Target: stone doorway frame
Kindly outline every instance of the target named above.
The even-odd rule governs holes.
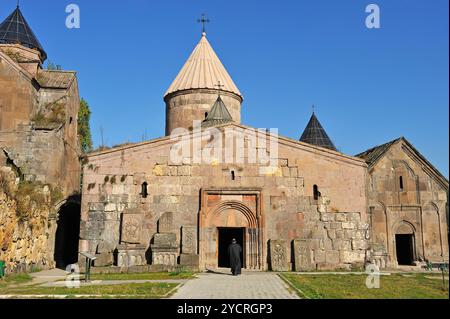
[[[418,246],[417,248],[418,240],[418,234],[415,226],[410,221],[404,220],[399,220],[392,229],[394,229],[393,236],[393,248],[394,252],[393,256],[395,260],[397,267],[401,265],[398,263],[397,242],[397,235],[408,235],[412,236],[412,248],[411,246],[412,261],[413,263],[419,260]]]
[[[208,218],[214,214],[218,214],[229,209],[234,209],[239,211],[245,216],[248,221],[249,225],[245,232],[245,237],[246,247],[244,248],[246,261],[246,269],[253,270],[265,270],[265,248],[264,250],[265,227],[263,209],[262,188],[208,188],[200,191],[199,233],[199,249],[200,269],[206,269],[206,251],[207,243],[204,241],[207,236],[206,230],[208,225]],[[237,201],[222,201],[213,207],[208,207],[207,195],[251,195],[256,196],[256,211],[253,211],[241,202]],[[219,224],[214,227],[220,227]]]

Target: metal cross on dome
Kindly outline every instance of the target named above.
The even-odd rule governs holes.
[[[213,85],[218,88],[219,92],[219,97],[220,95],[220,93],[225,86],[225,85],[222,84],[220,80],[219,80],[217,84]]]
[[[202,23],[202,33],[205,34],[206,34],[206,23],[209,23],[210,21],[211,20],[207,19],[205,14],[202,14],[202,18],[197,20],[198,23]]]

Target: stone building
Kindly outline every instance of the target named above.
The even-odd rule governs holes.
[[[353,157],[339,152],[314,113],[299,140],[278,136],[276,131],[257,129],[241,124],[241,109],[244,98],[209,43],[205,33],[164,96],[166,112],[166,133],[164,137],[140,143],[130,144],[87,154],[81,174],[79,146],[77,135],[77,115],[80,102],[75,72],[42,69],[47,55],[18,8],[0,26],[0,187],[0,260],[6,260],[9,269],[29,269],[30,264],[48,268],[55,266],[62,267],[75,262],[79,251],[96,255],[95,266],[140,269],[170,269],[179,265],[202,270],[228,266],[226,247],[234,237],[243,247],[243,260],[245,269],[282,271],[291,270],[303,271],[360,267],[370,262],[385,267],[448,260],[448,182],[404,137]],[[16,213],[20,203],[9,192],[29,184],[37,187],[47,205],[34,210],[32,218],[20,221]],[[62,197],[53,203],[54,189],[59,189]],[[80,204],[79,188],[81,175],[83,179]]]
[[[72,252],[69,257],[66,251],[67,245],[60,246],[69,239],[64,229],[64,223],[75,225],[79,224],[79,197],[81,168],[79,160],[81,153],[77,135],[77,116],[80,103],[77,80],[75,72],[58,70],[44,70],[42,65],[47,58],[47,54],[26,21],[19,7],[0,24],[0,167],[6,172],[14,171],[18,179],[17,183],[28,183],[38,186],[51,185],[53,189],[58,189],[59,198],[49,213],[48,226],[43,230],[47,235],[47,256],[41,256],[24,264],[40,264],[40,267],[53,267],[55,258],[60,265],[76,261],[78,232],[68,231],[76,236],[70,238]],[[17,252],[16,257],[1,256],[7,260],[9,269],[23,265],[21,253]],[[11,251],[21,236],[16,228],[13,241],[7,245]],[[59,214],[59,228],[56,220]],[[7,223],[2,221],[3,226]]]
[[[369,204],[368,212],[372,227],[373,256],[377,263],[384,267],[395,267],[400,264],[404,265],[419,264],[424,261],[439,262],[448,261],[448,191],[449,187],[448,180],[413,147],[404,137],[371,149],[357,156],[366,160],[368,167],[369,176],[367,193]]]
[[[240,114],[243,97],[217,56],[203,33],[199,43],[164,96],[166,104],[166,136],[146,142],[128,145],[89,154],[83,173],[80,250],[98,255],[94,266],[143,267],[173,267],[177,265],[198,268],[202,270],[228,266],[226,248],[233,237],[244,246],[243,258],[245,268],[263,270],[303,270],[349,268],[375,261],[384,267],[397,265],[397,259],[403,256],[399,251],[410,248],[402,243],[412,231],[414,251],[408,263],[424,260],[438,260],[441,253],[448,261],[448,247],[445,234],[447,223],[445,212],[449,182],[403,139],[375,159],[369,151],[358,156],[349,156],[338,152],[314,113],[299,141],[242,125]],[[403,189],[400,194],[394,181],[399,175],[403,176]]]

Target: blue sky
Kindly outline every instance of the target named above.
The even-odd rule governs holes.
[[[21,0],[21,9],[52,61],[78,73],[80,93],[90,104],[93,112],[91,124],[95,145],[101,143],[99,128],[103,129],[105,142],[110,145],[141,140],[145,132],[148,139],[164,135],[165,113],[163,95],[201,37],[201,27],[196,21],[204,11],[212,21],[207,27],[209,40],[244,96],[242,119],[244,124],[256,127],[277,127],[282,135],[298,139],[311,116],[311,105],[315,104],[318,117],[337,147],[344,153],[352,155],[401,136],[405,137],[445,175],[449,177],[449,94],[448,0],[339,0],[282,0],[278,1],[232,0],[129,0],[125,1],[89,0]],[[81,11],[81,28],[69,30],[65,26],[65,7],[71,3],[79,4]],[[381,29],[367,29],[365,7],[372,2],[381,7]],[[15,7],[16,0],[1,0],[0,5],[0,19],[4,19]]]

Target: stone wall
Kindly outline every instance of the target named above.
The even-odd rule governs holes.
[[[8,270],[17,271],[28,270],[33,267],[45,268],[54,267],[53,256],[57,223],[57,209],[79,192],[81,170],[80,159],[81,153],[77,133],[77,123],[80,100],[75,72],[42,70],[37,63],[22,63],[19,56],[11,54],[10,50],[13,46],[18,54],[35,54],[36,52],[16,45],[12,46],[3,45],[0,49],[0,167],[16,175],[14,185],[20,195],[22,185],[25,189],[34,186],[37,190],[31,196],[40,200],[30,200],[30,196],[23,196],[17,199],[12,193],[2,193],[1,202],[1,223],[0,228],[2,249],[0,259],[6,259]],[[23,211],[26,207],[26,219]],[[60,203],[54,202],[57,197]]]
[[[0,50],[0,152],[6,151],[8,156],[27,178],[45,183],[51,183],[59,186],[67,196],[79,191],[81,169],[79,159],[81,154],[77,134],[77,121],[80,102],[76,77],[73,72],[39,70],[39,72],[31,74]]]
[[[293,241],[293,247],[295,259],[293,268],[297,271],[325,270],[342,269],[348,269],[359,267],[363,267],[370,256],[370,240],[369,225],[362,222],[361,213],[304,213],[301,217],[305,225],[303,237]]]
[[[40,202],[33,202],[29,196],[23,197],[18,197],[18,181],[15,174],[10,167],[0,166],[0,260],[6,261],[7,272],[26,272],[38,269],[46,269],[53,268],[55,264],[53,260],[54,242],[54,236],[56,229],[56,217],[51,208],[51,189],[47,186],[41,186],[35,191],[39,193]],[[19,213],[19,206],[27,208],[27,215],[26,217]]]
[[[349,212],[349,220],[333,222],[341,225],[334,246],[340,245],[339,239],[345,241],[342,245],[349,244],[353,247],[332,250],[353,253],[348,256],[343,253],[342,264],[364,261],[356,245],[365,246],[357,240],[361,234],[361,225],[367,222],[366,210],[367,206],[365,191],[366,164],[361,160],[287,139],[279,139],[278,166],[270,169],[256,164],[196,164],[186,157],[181,164],[173,164],[170,159],[170,149],[174,142],[167,138],[152,141],[110,150],[89,155],[83,174],[82,213],[80,250],[93,253],[114,255],[116,250],[124,244],[143,245],[147,248],[147,263],[151,263],[151,245],[158,230],[158,223],[165,213],[173,212],[172,233],[176,235],[178,254],[183,254],[182,227],[196,227],[199,241],[194,253],[200,256],[200,266],[204,267],[218,262],[214,258],[201,255],[207,250],[210,257],[215,255],[216,246],[204,247],[206,235],[212,242],[217,239],[214,230],[218,227],[245,227],[249,229],[248,235],[260,250],[254,252],[262,262],[261,269],[269,268],[268,245],[269,240],[284,240],[291,254],[290,245],[294,239],[318,239],[319,233],[325,245],[333,245],[333,240],[325,236],[334,216],[342,212]],[[221,190],[223,194],[218,203],[213,200],[208,204],[202,192],[211,189]],[[319,201],[313,198],[313,185],[318,185],[322,195]],[[221,218],[210,219],[209,215],[219,211]],[[257,205],[250,204],[252,196],[259,196]],[[328,221],[320,221],[320,212],[327,214]],[[143,196],[142,188],[145,182],[148,196]],[[132,220],[140,216],[135,225],[123,221]],[[334,265],[341,266],[341,255]],[[250,216],[259,216],[255,223]],[[132,244],[124,238],[133,237]],[[182,256],[186,260],[195,258],[191,256]],[[202,220],[209,222],[202,226]],[[128,237],[130,228],[133,234]],[[334,230],[330,229],[331,237]]]
[[[66,141],[64,137],[65,131],[61,125],[54,129],[42,128],[36,128],[31,124],[29,125],[21,125],[14,135],[14,139],[9,139],[9,144],[0,148],[1,152],[6,155],[11,164],[18,168],[22,178],[26,181],[48,183],[58,186],[64,194],[70,195],[79,192],[80,184],[80,174],[81,170],[77,154]]]
[[[37,92],[32,83],[31,75],[14,62],[10,57],[4,54],[2,56],[0,49],[0,131],[5,135],[11,136],[20,124],[28,124],[30,119],[36,111],[38,106]],[[2,139],[0,136],[0,146],[4,135]]]

